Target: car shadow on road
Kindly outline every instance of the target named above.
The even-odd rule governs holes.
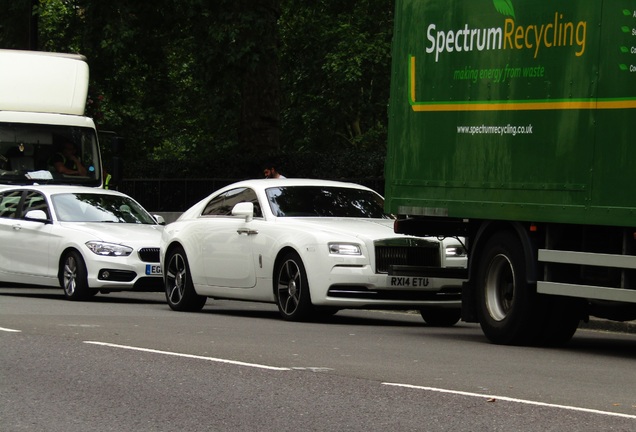
[[[589,356],[594,355],[614,358],[621,357],[628,360],[636,360],[636,339],[633,334],[614,332],[595,332],[578,330],[570,341],[561,346],[507,345],[499,345],[491,343],[481,331],[478,325],[474,325],[475,331],[461,331],[457,328],[451,328],[439,329],[433,332],[421,332],[422,337],[441,339],[446,340],[451,339],[459,342],[483,345],[485,349],[490,349],[495,356],[502,351],[526,351],[530,354],[535,355],[542,352],[546,353],[559,351]],[[459,326],[473,326],[472,324],[460,323]]]
[[[105,294],[100,293],[86,300],[80,301],[74,301],[71,303],[113,303],[136,304],[157,303],[166,304],[164,293],[153,293],[129,291],[127,292],[120,292]],[[60,288],[52,287],[34,287],[32,286],[15,288],[15,285],[10,289],[4,287],[0,287],[0,296],[9,297],[36,298],[72,302],[65,298],[63,292]],[[149,294],[159,294],[157,295],[147,295]]]
[[[295,322],[289,322],[290,325],[298,325],[299,323],[308,324],[343,325],[378,326],[403,327],[426,327],[427,325],[419,318],[414,318],[398,312],[392,311],[378,311],[356,310],[349,309],[341,311],[334,315],[319,315],[307,321]],[[218,303],[213,305],[208,304],[200,313],[205,313],[213,315],[220,315],[251,318],[268,319],[284,322],[275,306],[266,304],[258,305],[251,303],[247,306],[243,307],[229,307]]]
[[[599,355],[610,356],[614,358],[619,357],[632,360],[636,360],[636,337],[632,334],[624,333],[602,332],[592,332],[582,331],[579,329],[571,340],[564,346],[558,349],[570,351],[575,351],[587,355]]]

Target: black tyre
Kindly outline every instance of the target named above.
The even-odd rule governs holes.
[[[299,255],[294,252],[287,252],[280,260],[275,270],[274,277],[274,284],[276,300],[279,311],[284,320],[293,321],[304,321],[310,319],[313,315],[314,310],[311,301],[308,282],[305,268]]]
[[[164,280],[165,293],[167,301],[171,309],[177,311],[200,311],[204,306],[207,300],[207,297],[199,295],[195,292],[187,258],[185,252],[180,246],[171,250],[166,257],[166,266]]]
[[[504,344],[521,345],[533,343],[539,329],[537,323],[540,313],[537,303],[536,289],[527,283],[524,254],[521,242],[512,232],[499,232],[487,241],[478,265],[478,304],[479,321],[483,332],[490,341],[497,344]]]
[[[86,265],[80,253],[76,251],[69,251],[64,256],[60,263],[59,276],[60,285],[64,291],[65,298],[74,301],[79,301],[87,299],[93,296],[98,291],[91,292],[88,285]]]
[[[546,312],[543,318],[541,330],[537,340],[537,344],[548,346],[561,346],[568,342],[572,337],[578,328],[582,316],[584,303],[579,299],[570,298],[558,296],[543,296],[541,301],[546,303]]]
[[[430,326],[437,327],[450,327],[455,325],[461,319],[461,309],[459,308],[424,307],[420,309],[420,313],[425,322]]]

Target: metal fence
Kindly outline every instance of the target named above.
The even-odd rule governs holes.
[[[206,179],[125,179],[118,185],[117,189],[131,196],[151,212],[182,212],[214,191],[239,180],[237,179],[204,178]],[[343,181],[347,181],[362,184],[373,189],[382,195],[384,191],[384,179],[380,178],[359,178],[355,179],[337,179]]]

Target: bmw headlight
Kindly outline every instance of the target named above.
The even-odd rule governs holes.
[[[85,244],[92,252],[98,255],[105,256],[129,256],[133,251],[133,249],[127,246],[117,244],[95,241],[90,241]]]
[[[339,255],[361,255],[361,250],[360,246],[356,244],[346,243],[329,243],[329,253]]]

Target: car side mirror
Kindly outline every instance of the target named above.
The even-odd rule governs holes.
[[[166,224],[165,220],[163,216],[156,214],[152,214],[153,217],[157,223],[157,224],[162,225],[166,225]]]
[[[254,212],[254,207],[253,203],[249,202],[240,202],[235,205],[232,210],[232,216],[244,217],[246,222],[250,222],[253,218]]]
[[[30,210],[24,215],[24,219],[27,220],[38,222],[46,223],[50,222],[46,214],[43,210]]]

